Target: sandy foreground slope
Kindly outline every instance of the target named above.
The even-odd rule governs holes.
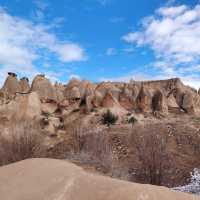
[[[200,200],[200,197],[190,195],[173,191],[163,187],[159,187],[148,185],[141,185],[117,180],[85,172],[79,167],[66,161],[50,159],[30,159],[6,166],[0,168],[0,199],[3,200]]]

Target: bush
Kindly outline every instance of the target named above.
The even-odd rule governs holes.
[[[146,183],[154,185],[162,185],[166,174],[166,171],[170,168],[171,158],[167,150],[168,135],[164,134],[161,133],[162,129],[159,129],[159,127],[153,127],[149,124],[144,127],[141,129],[138,127],[135,128],[130,135],[129,141],[131,146],[134,146],[140,163],[140,166],[138,171],[135,175],[136,179],[143,183]]]
[[[113,162],[113,157],[112,148],[109,139],[109,135],[101,129],[97,128],[88,127],[84,127],[79,124],[75,124],[73,128],[71,128],[72,140],[72,144],[71,148],[69,152],[66,152],[66,156],[65,158],[72,161],[72,162],[90,165],[105,173],[109,172],[111,170]]]
[[[27,123],[22,123],[24,124],[19,124],[10,128],[7,135],[5,136],[1,135],[0,138],[0,166],[8,164],[22,160],[30,158],[38,157],[42,157],[44,154],[44,149],[42,143],[42,139],[38,128],[34,127],[31,125]]]
[[[115,124],[118,119],[118,116],[114,115],[108,108],[107,112],[102,115],[102,123],[108,125],[106,126],[110,127],[110,125]]]
[[[132,127],[137,121],[137,119],[136,118],[132,116],[132,118],[131,116],[128,120],[128,123],[132,124]]]

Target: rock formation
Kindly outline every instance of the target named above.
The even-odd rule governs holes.
[[[43,75],[37,75],[34,79],[32,83],[30,91],[33,92],[33,91],[37,92],[40,98],[40,99],[45,100],[55,100],[56,102],[56,92],[54,87],[48,79]]]
[[[29,80],[28,78],[24,77],[20,79],[19,83],[20,91],[18,92],[24,93],[28,93],[30,89]]]
[[[18,92],[20,91],[20,87],[19,83],[17,79],[17,75],[14,73],[9,72],[8,75],[8,76],[1,90],[4,94],[5,98],[9,99],[13,99],[17,91]]]
[[[130,83],[112,82],[105,82],[94,84],[88,81],[84,81],[73,79],[66,85],[56,83],[54,86],[44,75],[37,75],[33,81],[30,88],[28,79],[24,77],[18,81],[16,74],[10,72],[0,92],[0,101],[2,105],[8,100],[15,100],[16,94],[21,95],[28,93],[35,92],[39,95],[41,102],[51,107],[50,110],[55,107],[54,112],[57,108],[70,110],[72,109],[85,108],[83,110],[89,112],[94,109],[109,108],[122,108],[128,112],[151,113],[158,112],[166,115],[171,112],[176,113],[198,114],[200,111],[200,97],[197,91],[183,84],[178,78],[166,80],[141,82],[137,81],[131,81]]]

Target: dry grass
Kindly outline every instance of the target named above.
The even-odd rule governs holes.
[[[45,152],[42,143],[42,137],[39,128],[27,122],[23,122],[14,126],[11,126],[6,134],[1,134],[0,139],[0,166],[8,164],[22,160],[30,158],[39,157],[43,157]]]

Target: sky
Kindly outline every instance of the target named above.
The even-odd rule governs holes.
[[[150,80],[180,77],[184,83],[196,88],[200,88],[200,2],[196,0],[101,0],[0,0],[0,84],[2,84],[8,71],[16,72],[19,77],[27,76],[31,79],[37,74],[45,74],[50,80],[65,83],[72,78],[86,79],[94,82],[109,81]]]

